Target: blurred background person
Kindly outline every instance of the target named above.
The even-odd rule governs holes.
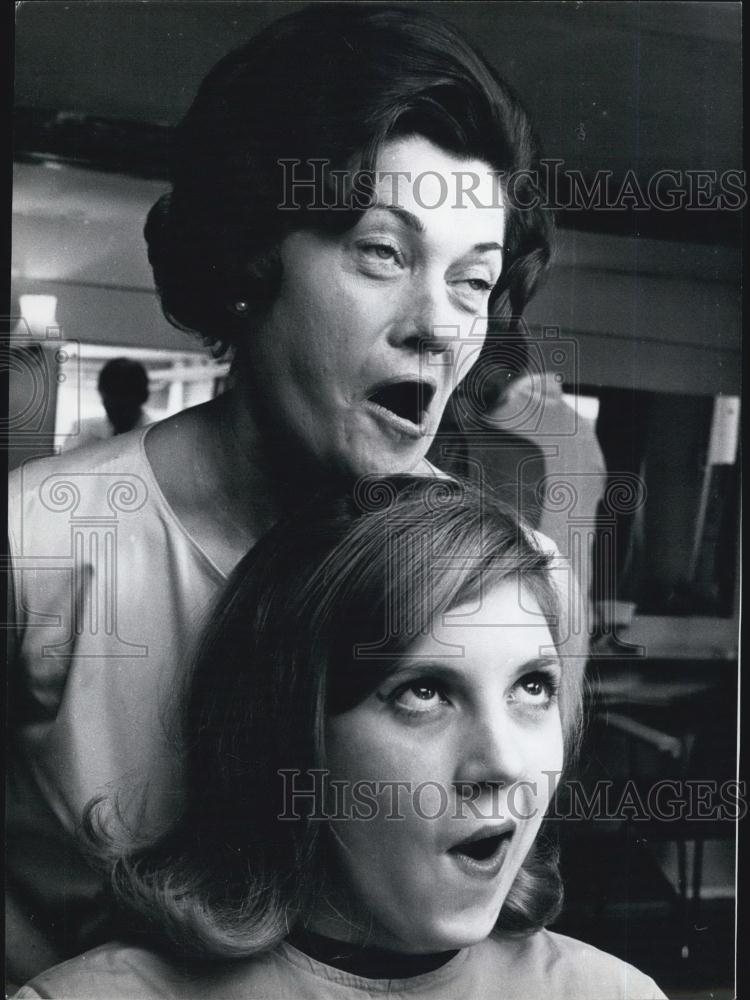
[[[451,398],[429,456],[440,468],[472,482],[513,505],[525,522],[547,536],[573,562],[585,608],[587,630],[592,634],[595,626],[594,539],[598,509],[607,485],[607,468],[594,421],[579,411],[573,397],[565,395],[560,378],[530,356],[526,340],[511,334],[491,346]]]
[[[106,416],[81,420],[79,434],[66,439],[63,450],[69,450],[110,438],[147,425],[153,422],[145,407],[150,393],[148,373],[144,366],[136,360],[124,357],[110,359],[102,368],[98,376],[97,387]]]

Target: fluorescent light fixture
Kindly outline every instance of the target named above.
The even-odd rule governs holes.
[[[596,421],[599,412],[600,402],[598,397],[564,393],[563,398],[565,403],[577,412],[579,416],[587,420]]]
[[[35,337],[46,337],[48,329],[52,327],[57,327],[56,313],[57,303],[57,296],[46,294],[21,294],[19,299],[21,314]]]

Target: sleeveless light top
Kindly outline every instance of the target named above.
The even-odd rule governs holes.
[[[9,490],[9,531],[15,623],[9,633],[11,756],[8,798],[8,873],[12,891],[26,899],[70,910],[98,893],[101,881],[82,860],[71,837],[90,798],[119,791],[128,816],[137,817],[140,831],[146,823],[160,825],[174,814],[181,792],[179,756],[172,723],[175,702],[200,634],[225,579],[176,518],[156,482],[144,448],[146,427],[101,443],[28,464],[12,473]],[[144,789],[148,793],[149,813],[138,816]]]

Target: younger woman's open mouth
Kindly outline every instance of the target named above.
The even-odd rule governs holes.
[[[419,378],[392,379],[379,383],[368,392],[365,399],[365,406],[380,420],[401,433],[414,438],[423,437],[427,432],[426,426],[429,407],[435,395],[436,387],[432,382]]]
[[[516,826],[511,823],[500,828],[480,830],[449,848],[448,853],[455,861],[459,868],[467,874],[481,877],[490,878],[498,874],[501,868]]]

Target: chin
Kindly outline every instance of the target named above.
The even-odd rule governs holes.
[[[353,455],[341,456],[340,466],[345,473],[351,477],[358,478],[365,476],[383,476],[400,475],[418,472],[424,460],[431,440],[417,449],[400,452],[380,450],[369,450]]]
[[[409,950],[414,953],[427,954],[459,949],[475,945],[485,940],[494,930],[499,913],[493,912],[489,914],[485,913],[469,914],[463,913],[452,916],[442,916],[430,927],[424,929],[418,940],[414,940],[414,928],[412,928],[412,946]]]

